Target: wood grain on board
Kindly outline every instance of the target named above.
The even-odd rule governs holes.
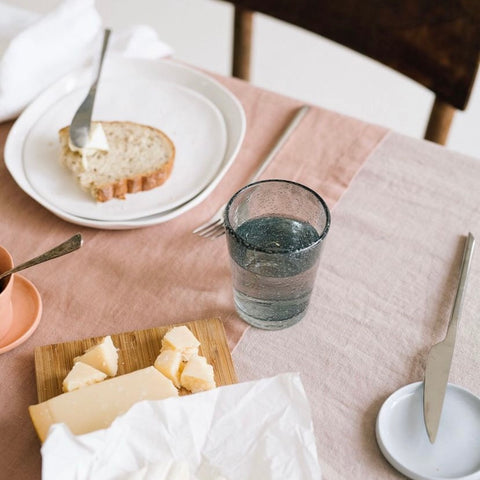
[[[217,386],[228,385],[238,382],[227,342],[223,325],[220,319],[213,318],[175,325],[165,326],[116,334],[111,335],[114,345],[119,349],[118,375],[129,373],[135,370],[147,367],[153,364],[161,349],[161,341],[165,333],[174,326],[186,325],[201,343],[200,352],[214,368],[215,379]],[[35,351],[35,364],[38,401],[42,402],[62,393],[62,381],[73,366],[73,359],[77,356],[83,354],[86,349],[98,343],[104,337],[93,337],[91,338],[37,347]]]

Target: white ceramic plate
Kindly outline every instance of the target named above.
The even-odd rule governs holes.
[[[480,480],[480,399],[469,391],[448,383],[436,440],[434,444],[430,443],[424,423],[423,410],[423,382],[417,382],[406,386],[396,391],[385,402],[378,413],[376,429],[377,441],[383,454],[392,466],[408,477],[415,480],[438,480],[442,479],[459,480]]]
[[[171,137],[178,151],[171,178],[162,186],[150,191],[127,196],[127,200],[114,200],[99,205],[77,186],[73,178],[58,162],[58,148],[57,131],[71,120],[73,113],[84,97],[89,84],[91,72],[87,71],[72,73],[50,87],[26,109],[12,128],[5,147],[5,159],[7,167],[19,186],[28,194],[49,210],[67,221],[97,228],[133,228],[155,224],[168,220],[186,211],[202,201],[219,182],[233,161],[241,145],[245,131],[245,115],[239,102],[228,90],[206,75],[171,61],[153,61],[112,57],[105,64],[94,110],[94,120],[130,120],[158,127]]]

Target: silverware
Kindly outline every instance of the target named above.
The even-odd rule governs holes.
[[[308,105],[303,105],[296,113],[294,117],[284,130],[270,151],[249,179],[248,178],[247,184],[251,183],[260,177],[261,175],[273,159],[310,108]],[[208,221],[195,228],[192,233],[196,234],[202,237],[214,239],[224,234],[225,233],[223,221],[223,215],[226,205],[226,203],[219,208],[219,209]]]
[[[424,419],[427,432],[431,443],[435,442],[440,420],[451,365],[455,343],[458,322],[461,314],[463,303],[464,294],[467,284],[467,279],[473,254],[475,242],[473,235],[469,232],[466,242],[461,267],[459,283],[449,324],[445,339],[432,347],[428,355],[426,364],[424,382],[423,403]]]
[[[81,234],[76,234],[71,238],[50,250],[36,257],[13,268],[7,271],[0,274],[0,280],[7,276],[25,269],[30,267],[67,254],[72,252],[80,248],[83,242]]]
[[[88,141],[90,130],[93,107],[98,84],[101,73],[104,58],[108,43],[111,30],[105,28],[103,42],[98,68],[97,74],[84,101],[82,103],[75,114],[72,120],[69,131],[71,143],[78,148],[84,147]]]

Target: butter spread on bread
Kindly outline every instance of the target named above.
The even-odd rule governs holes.
[[[87,144],[83,147],[77,147],[72,143],[69,134],[68,143],[69,149],[73,152],[77,152],[81,155],[82,159],[82,166],[84,170],[88,169],[88,156],[94,155],[97,151],[102,152],[109,152],[109,147],[107,139],[101,123],[93,123],[88,139]]]

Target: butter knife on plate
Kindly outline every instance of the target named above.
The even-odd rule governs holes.
[[[428,355],[425,370],[423,398],[423,405],[424,419],[426,428],[430,442],[434,443],[437,435],[453,354],[455,343],[457,328],[463,305],[464,293],[466,288],[467,280],[473,254],[475,242],[473,235],[469,232],[466,242],[461,265],[460,278],[452,312],[447,332],[444,340],[434,345],[431,349]]]
[[[78,148],[82,148],[86,146],[89,138],[90,132],[91,120],[95,97],[105,55],[111,31],[105,28],[102,47],[97,72],[94,82],[92,84],[86,97],[76,112],[72,120],[69,131],[70,140],[73,145]]]

